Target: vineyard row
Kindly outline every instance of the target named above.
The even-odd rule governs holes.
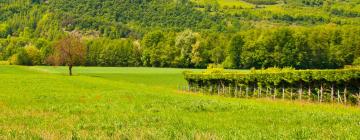
[[[183,73],[188,83],[187,87],[179,86],[179,90],[185,91],[198,92],[236,97],[243,97],[247,98],[254,97],[266,97],[296,100],[294,99],[324,102],[337,102],[347,104],[360,104],[360,69],[324,70],[305,70],[283,69],[270,69],[266,70],[253,70],[249,73],[218,70],[208,70],[204,72],[194,72],[188,71]]]

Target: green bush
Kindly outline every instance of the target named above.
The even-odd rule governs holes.
[[[27,53],[26,53],[25,49],[21,49],[18,53],[15,54],[10,57],[9,61],[11,65],[32,65],[31,59]]]
[[[25,47],[25,51],[27,55],[27,56],[30,61],[29,65],[37,65],[41,64],[41,57],[39,49],[32,45],[29,45]]]
[[[353,63],[353,65],[357,65],[360,66],[360,57],[359,57],[355,59]]]
[[[9,65],[10,64],[9,61],[0,61],[0,65]]]

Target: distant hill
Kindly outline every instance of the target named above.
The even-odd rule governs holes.
[[[307,38],[311,31],[329,30],[327,34],[334,34],[339,40],[319,37],[328,41],[324,44],[329,44],[325,49],[336,46],[348,46],[345,50],[356,50],[360,43],[346,44],[346,38],[358,38],[357,30],[360,25],[360,0],[354,0],[234,0],[71,0],[0,0],[0,7],[0,58],[7,61],[12,56],[19,53],[19,49],[13,48],[23,48],[30,45],[35,45],[40,51],[43,46],[49,46],[67,32],[79,32],[88,40],[100,38],[107,40],[127,39],[131,42],[138,42],[140,56],[134,60],[139,61],[137,65],[143,65],[160,66],[183,67],[205,67],[210,63],[225,63],[229,53],[227,49],[234,35],[239,34],[248,36],[245,45],[250,48],[251,43],[261,38],[261,32],[249,33],[257,30],[271,33],[273,29],[288,28],[291,34],[295,32],[301,32]],[[176,47],[176,36],[186,30],[192,30],[196,39],[195,44],[190,44],[189,54],[196,50],[195,45],[205,45],[202,51],[204,56],[196,56],[184,65],[174,58],[163,59],[157,58],[151,62],[150,58],[144,57],[145,46],[143,39],[148,33],[162,31],[162,40],[153,44],[157,46],[160,41],[163,46]],[[333,54],[326,53],[325,59],[331,62],[322,62],[325,60],[309,60],[316,56],[316,52],[309,52],[313,56],[296,56],[310,63],[300,62],[271,62],[270,60],[275,58],[274,53],[276,45],[267,42],[267,46],[273,46],[266,50],[272,55],[264,58],[246,58],[236,61],[249,61],[239,63],[240,67],[249,68],[247,67],[291,66],[301,68],[332,68],[341,67],[346,64],[350,64],[359,56],[357,52],[350,54],[341,53]],[[341,60],[329,60],[331,55],[340,55]],[[178,55],[180,60],[182,48],[178,48],[173,55]],[[236,53],[242,56],[248,55],[243,53],[249,50],[243,50]],[[306,42],[304,46],[314,47],[314,43]],[[281,49],[287,43],[279,43]],[[102,65],[97,63],[89,62],[89,64]],[[275,56],[281,59],[286,59],[281,56]],[[346,34],[349,30],[354,33]],[[42,59],[47,58],[44,53]],[[253,34],[252,39],[248,34]],[[281,52],[286,50],[276,49]],[[287,42],[288,40],[280,40]]]

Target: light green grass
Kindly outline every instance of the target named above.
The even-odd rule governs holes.
[[[0,65],[9,65],[10,64],[9,61],[0,61]]]
[[[230,8],[239,8],[241,7],[243,9],[250,9],[255,7],[256,6],[250,3],[244,2],[246,1],[236,0],[217,0],[218,3],[221,8],[227,7]],[[195,3],[204,5],[206,0],[191,0]]]
[[[131,68],[94,68],[78,67],[74,69],[76,76],[66,76],[66,67],[38,67],[0,66],[0,139],[69,139],[73,138],[92,139],[170,139],[303,139],[356,139],[360,137],[360,110],[356,107],[347,107],[339,105],[305,103],[295,102],[273,101],[269,99],[238,99],[176,92],[176,84],[184,83],[181,73],[183,69]]]
[[[234,7],[232,6],[239,7],[240,7],[244,9],[250,9],[256,7],[253,4],[249,3],[239,0],[218,0],[218,3],[222,6],[220,7],[228,6],[230,8]]]

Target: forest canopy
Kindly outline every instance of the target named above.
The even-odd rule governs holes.
[[[338,68],[353,64],[359,64],[360,54],[360,1],[356,0],[339,1],[335,0],[290,0],[282,1],[260,0],[125,0],[78,0],[74,1],[60,0],[1,0],[0,5],[0,60],[8,60],[11,64],[30,65],[48,65],[46,61],[53,51],[55,43],[64,36],[74,32],[80,34],[86,46],[86,66],[140,66],[163,67],[205,68],[210,64],[221,64],[227,68],[242,68],[293,67],[298,69],[321,68]]]

